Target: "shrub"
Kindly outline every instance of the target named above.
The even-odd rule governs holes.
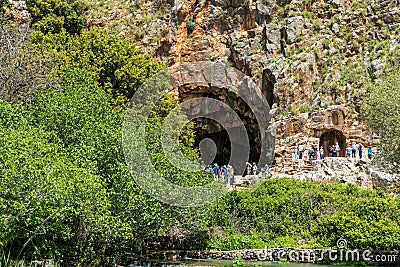
[[[300,109],[300,113],[307,113],[309,110],[308,106],[301,106]]]
[[[54,132],[48,131],[39,126],[31,126],[26,113],[19,121],[15,121],[15,127],[2,120],[0,124],[0,141],[2,148],[0,155],[0,167],[3,171],[0,176],[2,186],[0,202],[1,203],[0,244],[4,251],[10,251],[12,259],[24,257],[25,259],[48,258],[59,259],[62,254],[64,260],[74,262],[79,261],[87,257],[87,260],[97,262],[104,252],[102,245],[111,223],[111,219],[106,190],[102,179],[93,168],[82,168],[75,164],[75,158],[64,151]],[[19,111],[5,103],[0,103],[12,112]],[[94,249],[98,254],[91,253]]]
[[[79,33],[85,25],[85,20],[83,16],[84,11],[87,9],[87,5],[85,1],[81,0],[73,0],[69,1],[57,0],[27,0],[26,2],[32,18],[33,27],[45,33],[59,33],[63,28],[70,33]]]
[[[32,41],[39,53],[44,53],[47,51],[53,51],[55,59],[59,60],[61,71],[69,69],[79,68],[88,70],[93,78],[113,97],[113,105],[120,107],[124,107],[136,90],[142,84],[151,76],[165,68],[165,64],[154,60],[150,55],[144,55],[137,49],[135,44],[118,35],[110,34],[97,28],[95,28],[88,32],[84,31],[78,36],[74,37],[62,32],[58,34],[44,34],[37,31],[33,33]]]
[[[289,111],[290,114],[293,115],[298,115],[299,113],[299,109],[295,107],[292,106]]]
[[[400,80],[398,76],[399,67],[395,67],[394,69],[388,72],[384,73],[382,79],[376,81],[368,87],[368,93],[366,94],[365,101],[362,107],[363,115],[370,127],[382,136],[381,146],[384,154],[389,162],[396,163],[400,166],[400,140],[399,136],[400,128],[400,116],[399,112],[400,108]],[[399,169],[393,166],[391,171],[396,171]]]
[[[189,33],[193,32],[195,28],[195,24],[196,25],[193,17],[190,17],[187,22],[187,29]]]
[[[7,24],[8,22],[8,18],[6,14],[6,11],[9,7],[10,9],[11,4],[6,0],[0,0],[0,24]]]
[[[0,57],[0,77],[2,77],[0,84],[0,99],[12,102],[30,102],[34,101],[36,92],[53,87],[58,89],[59,79],[55,77],[53,71],[57,66],[48,51],[43,51],[43,55],[37,55],[29,44],[31,30],[24,26],[17,27],[5,26],[0,25],[0,43],[2,50]]]
[[[400,221],[399,213],[400,201],[379,190],[366,190],[354,185],[345,185],[337,183],[327,184],[318,184],[298,181],[290,179],[269,179],[254,191],[230,192],[221,200],[213,205],[209,225],[222,229],[223,233],[211,239],[210,248],[219,249],[238,249],[252,247],[275,246],[284,247],[335,247],[337,239],[346,238],[350,248],[363,249],[382,249],[389,250],[398,249],[399,245]]]

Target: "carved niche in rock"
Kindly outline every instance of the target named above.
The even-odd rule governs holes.
[[[340,148],[339,154],[340,158],[345,156],[346,138],[342,132],[336,130],[332,130],[326,132],[320,136],[320,147],[322,146],[324,150],[324,155],[326,156],[330,156],[329,152],[329,148],[333,146],[334,145],[339,144]]]
[[[341,127],[344,125],[345,121],[345,116],[344,112],[340,109],[333,109],[335,110],[330,110],[326,112],[325,118],[325,122],[326,126]]]

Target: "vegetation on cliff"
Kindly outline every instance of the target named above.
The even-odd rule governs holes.
[[[394,69],[390,69],[382,75],[380,79],[369,85],[369,89],[366,95],[363,107],[363,112],[366,120],[374,131],[382,137],[380,146],[385,157],[388,161],[396,164],[391,166],[391,171],[395,172],[400,170],[400,106],[400,87],[399,68],[395,67]]]
[[[26,3],[32,19],[32,24],[34,28],[45,33],[60,33],[63,29],[70,33],[79,33],[84,26],[86,26],[86,20],[84,17],[84,11],[88,9],[88,2],[81,0],[64,1],[60,0],[46,0],[42,1],[32,0],[27,0]]]
[[[46,34],[40,31],[35,31],[32,35],[32,42],[38,53],[42,55],[47,51],[52,51],[54,59],[58,61],[60,73],[68,69],[81,68],[88,70],[99,85],[112,96],[112,101],[115,106],[124,107],[133,95],[136,89],[150,77],[165,68],[165,64],[154,60],[148,55],[144,55],[135,46],[135,44],[119,36],[108,33],[98,28],[95,28],[90,31],[84,31],[79,35],[75,36],[69,34],[64,31],[55,34],[51,33]]]

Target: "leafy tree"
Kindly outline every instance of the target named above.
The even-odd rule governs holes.
[[[382,151],[386,157],[386,159],[393,163],[397,163],[397,169],[399,171],[400,163],[400,94],[400,79],[398,75],[400,68],[396,68],[391,70],[382,75],[381,79],[376,80],[368,89],[368,94],[366,95],[363,107],[363,113],[367,122],[372,129],[382,137],[381,144]]]
[[[126,223],[125,228],[121,228],[122,236],[132,231],[135,238],[141,237],[141,233],[148,235],[158,230],[156,221],[162,222],[160,215],[165,208],[159,203],[150,199],[136,184],[127,168],[121,146],[122,113],[114,110],[110,103],[110,97],[101,87],[97,86],[88,71],[76,69],[65,73],[65,84],[62,90],[50,90],[38,96],[37,102],[32,107],[33,118],[35,125],[39,125],[48,131],[55,133],[63,149],[69,156],[69,160],[73,161],[77,166],[94,170],[97,175],[101,175],[102,179],[107,184],[108,196],[113,206],[112,213]],[[152,224],[152,229],[142,226]]]
[[[131,249],[130,240],[141,240],[145,237],[157,234],[160,229],[168,229],[175,220],[171,210],[164,205],[146,195],[136,184],[126,167],[120,146],[121,118],[119,112],[115,112],[110,104],[108,94],[94,82],[87,71],[75,70],[65,74],[65,86],[60,90],[49,90],[40,94],[35,104],[25,106],[0,102],[0,144],[2,148],[0,155],[0,177],[2,186],[0,190],[1,213],[0,233],[1,241],[0,246],[6,251],[11,250],[11,258],[46,258],[63,259],[65,264],[99,265],[115,241],[115,250],[120,252],[122,248]]]
[[[113,98],[114,105],[119,106],[125,106],[136,90],[141,85],[150,77],[165,68],[164,64],[154,60],[148,55],[144,55],[136,48],[135,44],[121,37],[114,34],[110,34],[98,28],[92,30],[83,32],[78,36],[71,36],[63,32],[56,34],[44,34],[36,31],[33,35],[33,42],[38,50],[42,53],[46,51],[53,51],[55,56],[59,61],[62,71],[67,69],[80,68],[88,70],[94,78]]]
[[[69,33],[79,33],[85,25],[85,19],[83,15],[84,11],[88,8],[86,2],[82,0],[71,0],[67,1],[59,0],[27,0],[26,2],[32,18],[33,27],[45,33],[58,33],[65,29]]]
[[[109,224],[111,221],[110,204],[107,198],[106,189],[100,176],[92,168],[82,168],[75,165],[69,158],[68,154],[63,151],[54,132],[44,130],[43,128],[30,125],[26,110],[20,106],[0,102],[0,109],[8,113],[0,118],[0,144],[2,148],[0,152],[0,178],[1,182],[0,197],[0,232],[1,240],[0,245],[5,251],[10,250],[12,257],[17,258],[23,257],[28,259],[48,257],[60,259],[61,255],[66,259],[73,261],[90,256],[97,244],[101,243],[106,233],[110,232]]]
[[[40,90],[52,87],[53,88],[58,88],[58,79],[51,75],[56,66],[55,62],[45,50],[40,57],[35,54],[32,47],[29,46],[30,38],[30,28],[22,26],[14,28],[10,26],[4,26],[0,25],[0,99],[12,102],[30,102],[34,101],[35,95]]]
[[[35,124],[51,132],[55,132],[62,145],[63,149],[69,154],[69,159],[74,162],[77,166],[95,169],[106,178],[108,173],[110,173],[118,160],[123,161],[119,150],[120,130],[122,123],[122,118],[119,113],[113,112],[109,95],[102,88],[98,87],[91,77],[89,72],[77,69],[73,71],[67,71],[64,75],[65,82],[62,90],[49,90],[39,95],[36,102],[31,108]]]

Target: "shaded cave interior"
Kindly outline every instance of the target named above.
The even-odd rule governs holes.
[[[235,140],[231,140],[225,127],[228,127],[235,132],[235,125],[222,125],[215,120],[208,118],[209,116],[223,120],[226,114],[222,112],[216,112],[204,106],[198,106],[191,109],[198,109],[190,112],[199,113],[193,120],[195,133],[195,142],[194,146],[200,150],[201,157],[206,164],[212,164],[225,165],[230,162],[231,152],[231,145],[238,146],[244,145]],[[191,99],[200,98],[211,98],[222,102],[229,106],[237,114],[244,125],[248,136],[250,151],[247,161],[258,163],[261,151],[261,136],[258,124],[254,114],[246,102],[233,92],[226,89],[207,85],[186,85],[178,88],[179,101],[182,103]],[[201,150],[208,151],[215,149],[215,155],[204,155]],[[207,116],[201,116],[201,114],[207,114]]]
[[[343,157],[345,157],[346,139],[346,138],[341,131],[335,130],[329,130],[320,136],[320,146],[323,146],[324,152],[325,157],[329,155],[329,148],[338,143],[340,147],[340,150],[338,156]]]

